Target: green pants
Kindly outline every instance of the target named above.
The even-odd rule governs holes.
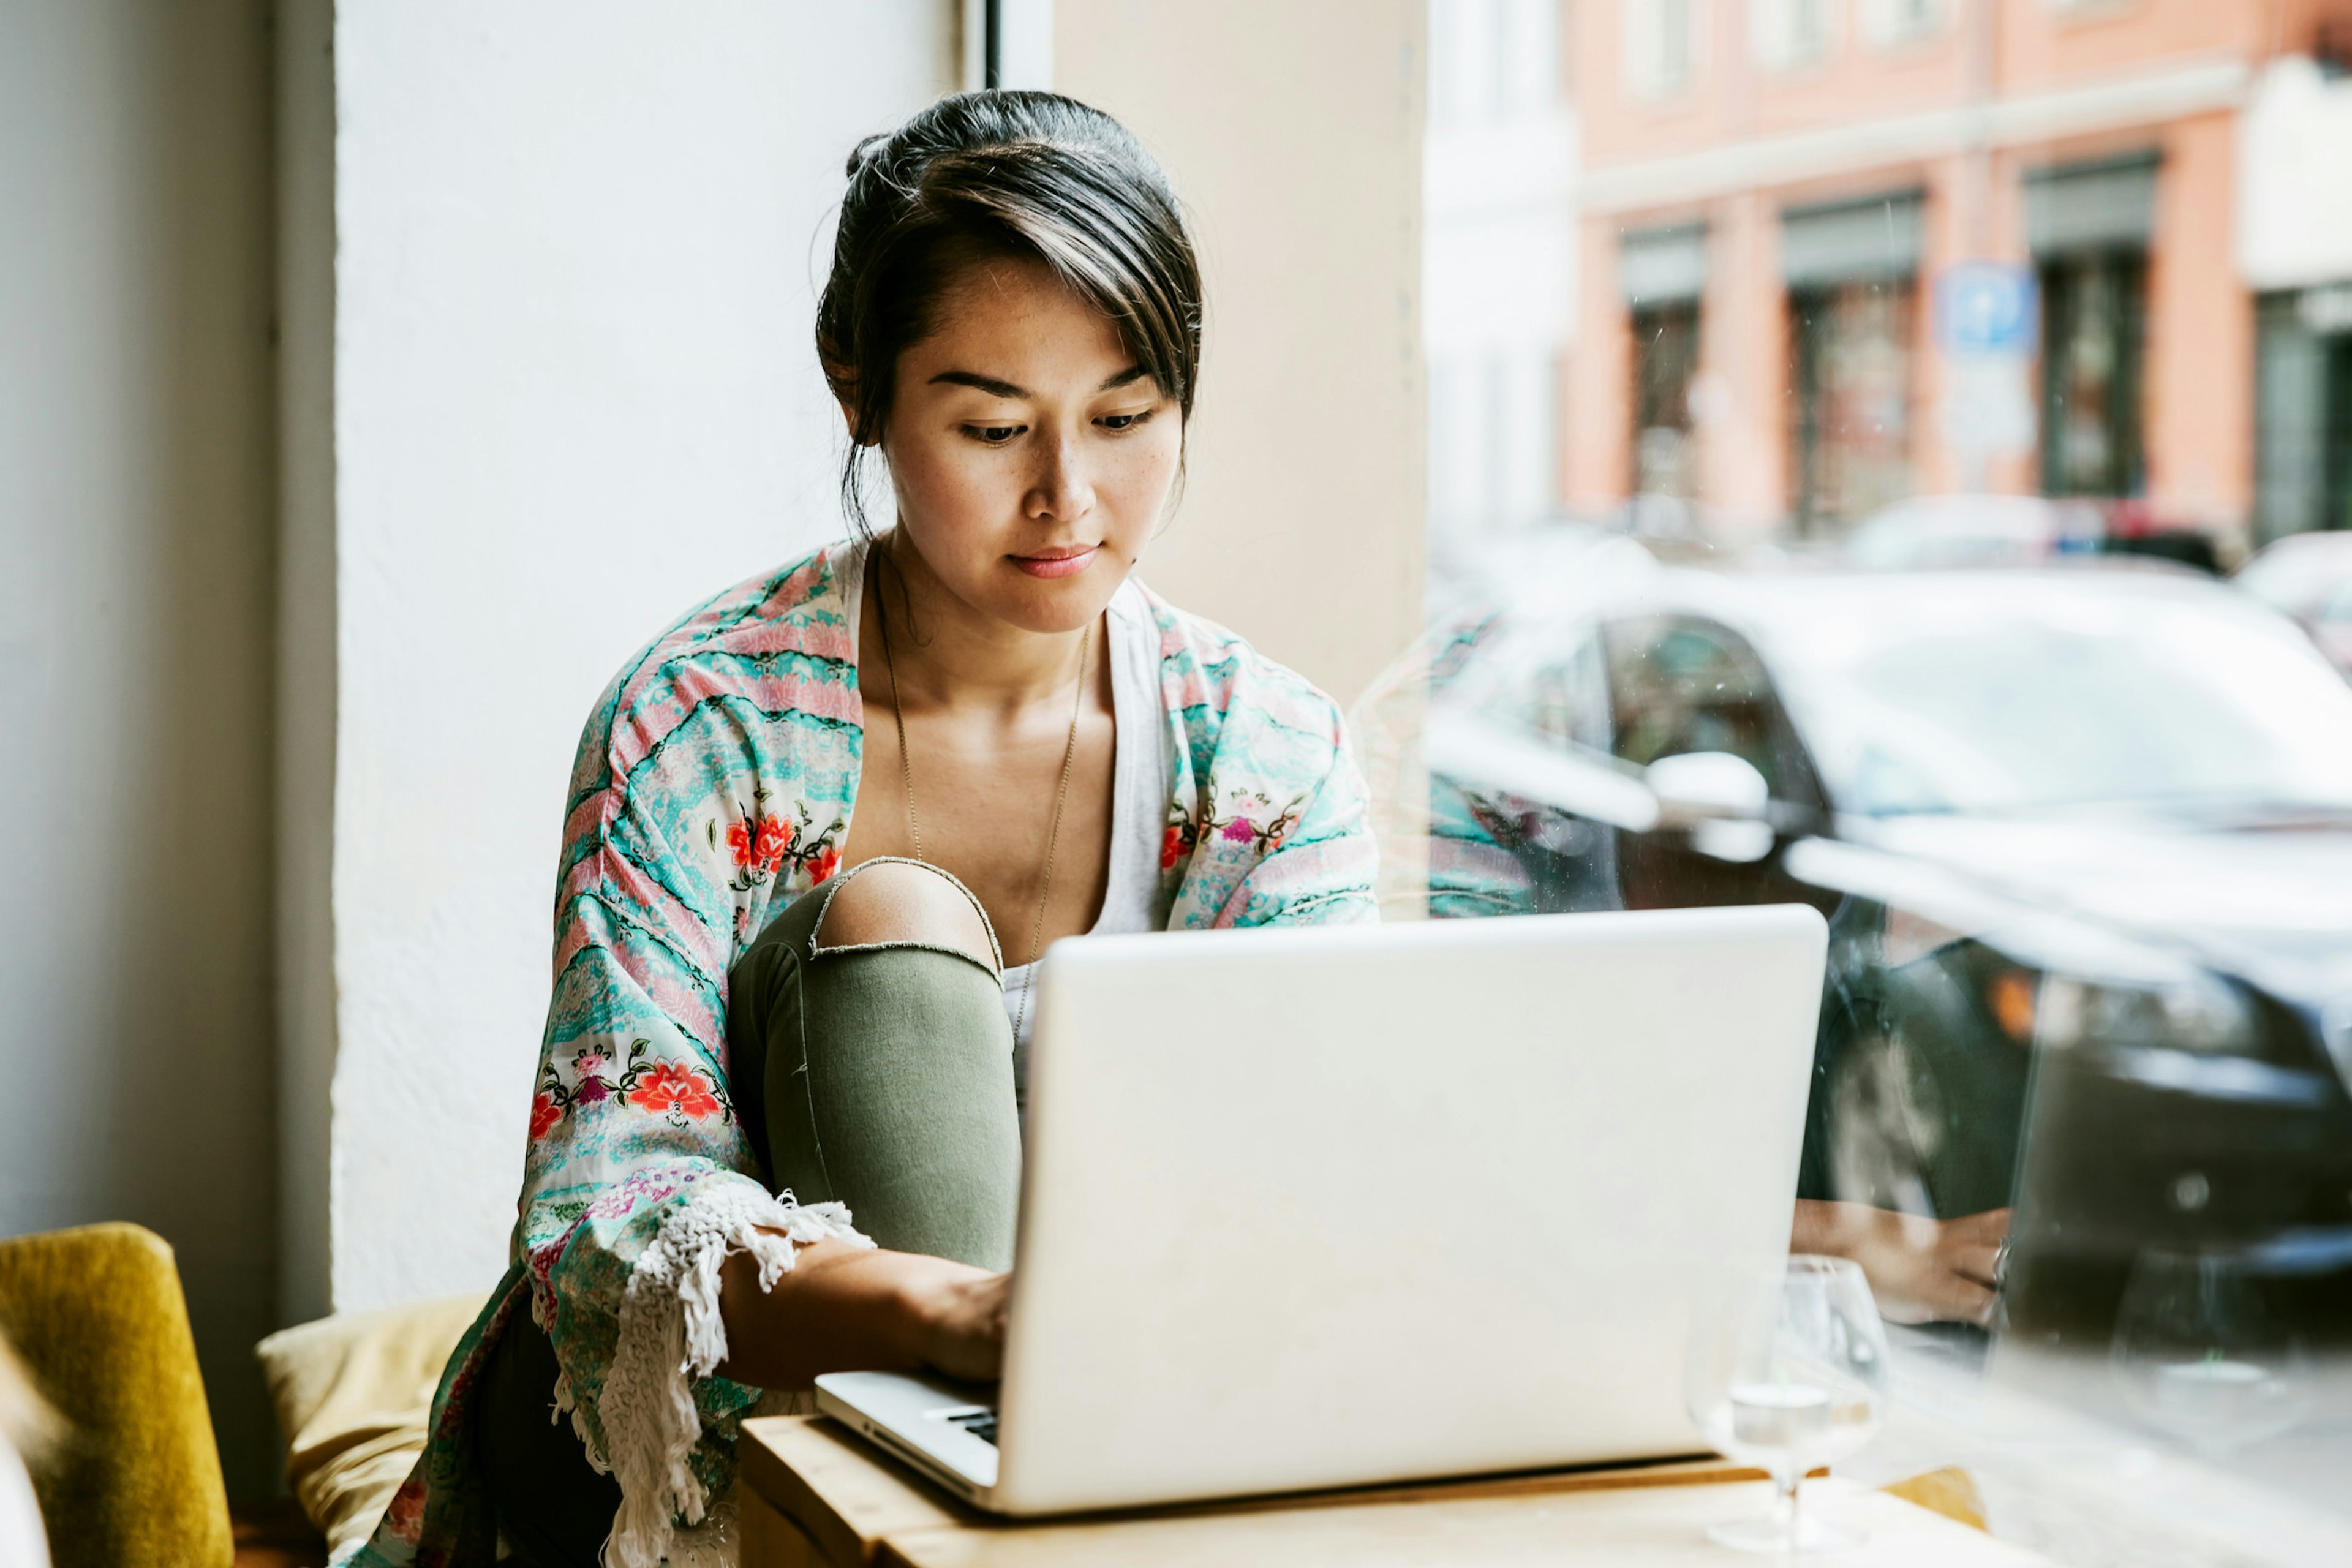
[[[939,1255],[997,1270],[1012,1267],[1021,1155],[1013,1071],[1013,1037],[996,970],[959,951],[908,942],[821,949],[815,936],[832,898],[863,866],[813,889],[775,918],[730,973],[726,1021],[730,1094],[771,1187],[806,1202],[844,1202],[858,1228],[884,1248]],[[569,1421],[549,1424],[557,1363],[545,1333],[518,1310],[491,1354],[478,1422],[478,1454],[506,1541],[530,1568],[593,1568],[621,1500],[617,1482],[591,1469]]]
[[[743,1121],[774,1189],[789,1191],[802,1203],[845,1202],[859,1229],[884,1248],[940,1256],[1000,1271],[1012,1266],[1020,1156],[1011,1029],[997,973],[961,952],[906,942],[821,949],[816,934],[831,898],[862,866],[802,897],[768,925],[730,973],[727,1015],[731,1078],[740,1108],[755,1083],[760,1101]]]

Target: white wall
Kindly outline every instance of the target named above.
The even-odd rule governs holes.
[[[0,1236],[118,1217],[149,1225],[175,1247],[233,1496],[273,1486],[271,1423],[249,1347],[276,1325],[270,978],[270,610],[273,526],[269,61],[266,0],[13,0],[0,6]]]
[[[341,0],[335,16],[333,498],[336,676],[333,843],[332,1300],[342,1310],[488,1286],[502,1268],[519,1184],[529,1086],[548,995],[551,908],[566,782],[582,720],[621,660],[695,602],[836,532],[835,414],[809,343],[828,216],[850,146],[953,86],[959,60],[954,0],[869,0],[828,5],[732,0],[651,7],[624,0]]]

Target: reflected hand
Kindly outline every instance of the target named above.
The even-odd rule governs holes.
[[[1804,1201],[1798,1204],[1790,1249],[1852,1258],[1864,1268],[1885,1319],[1904,1324],[1942,1320],[1986,1324],[1995,1303],[1999,1254],[2010,1226],[2011,1210],[2004,1208],[1943,1221],[1853,1204]]]
[[[960,1271],[928,1284],[918,1304],[920,1355],[923,1363],[953,1378],[979,1381],[995,1380],[1001,1375],[1012,1274],[985,1274]]]

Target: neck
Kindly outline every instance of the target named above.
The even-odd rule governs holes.
[[[875,541],[865,578],[866,616],[877,634],[887,624],[888,660],[896,674],[892,701],[911,708],[982,708],[1013,711],[1039,701],[1065,697],[1076,677],[1083,628],[1065,633],[1036,633],[976,610],[946,588],[914,549],[895,530]]]

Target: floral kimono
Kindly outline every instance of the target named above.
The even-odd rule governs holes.
[[[712,1374],[727,1352],[716,1292],[720,1264],[736,1250],[758,1256],[764,1284],[793,1266],[793,1241],[857,1237],[844,1208],[770,1194],[733,1107],[723,1028],[728,971],[773,915],[835,870],[856,802],[864,721],[851,618],[861,545],[843,543],[717,596],[625,666],[587,722],[572,781],[556,904],[553,994],[544,1036],[510,1268],[444,1373],[423,1458],[354,1562],[374,1568],[450,1568],[494,1561],[497,1528],[472,1453],[476,1392],[491,1348],[512,1313],[525,1310],[550,1333],[562,1373],[551,1396],[624,1495],[607,1559],[620,1568],[733,1560],[725,1522],[738,1422],[762,1393]],[[1168,930],[1370,920],[1374,854],[1361,783],[1331,700],[1223,630],[1145,594],[1160,636],[1160,683],[1172,762],[1156,912]]]

